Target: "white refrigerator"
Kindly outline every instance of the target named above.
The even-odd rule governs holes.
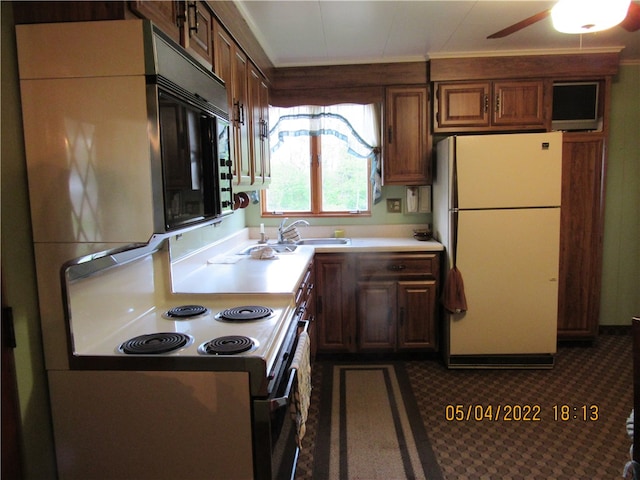
[[[562,132],[541,133],[453,136],[438,142],[436,172],[433,187],[434,204],[433,223],[434,237],[446,247],[445,273],[449,271],[454,261],[463,278],[467,307],[465,312],[451,314],[444,312],[443,351],[448,368],[552,368],[556,349],[562,159]]]

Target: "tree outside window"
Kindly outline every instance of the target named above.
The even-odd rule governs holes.
[[[262,205],[263,215],[340,215],[370,215],[372,200],[372,193],[375,189],[371,182],[377,167],[376,148],[378,118],[372,105],[345,105],[326,107],[270,108],[270,133],[272,181],[268,190],[264,192]]]

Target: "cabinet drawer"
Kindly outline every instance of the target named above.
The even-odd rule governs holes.
[[[360,279],[365,279],[374,277],[387,277],[391,276],[404,278],[411,277],[428,277],[437,278],[439,269],[438,255],[434,253],[426,254],[361,254],[359,258],[359,264],[358,275]]]

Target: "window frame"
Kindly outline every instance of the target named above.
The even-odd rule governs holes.
[[[270,211],[266,210],[267,197],[267,190],[261,190],[260,195],[260,199],[261,217],[265,218],[290,217],[309,217],[316,218],[327,217],[359,218],[372,216],[373,193],[372,189],[373,187],[369,178],[366,181],[367,187],[368,209],[356,211],[322,211],[322,141],[321,143],[322,135],[316,136],[309,136],[310,146],[310,191],[311,211]],[[362,159],[367,162],[367,172],[371,172],[371,158]]]

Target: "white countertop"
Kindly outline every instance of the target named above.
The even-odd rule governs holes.
[[[311,260],[315,253],[388,252],[435,252],[443,250],[443,246],[435,241],[418,241],[412,238],[398,237],[380,237],[350,238],[350,245],[328,245],[298,246],[295,252],[279,254],[273,259],[263,260],[255,259],[248,255],[235,254],[247,247],[258,244],[256,239],[250,239],[247,231],[243,231],[175,263],[172,267],[172,288],[174,293],[251,294],[265,293],[270,294],[288,294],[295,293]]]
[[[412,238],[382,237],[369,237],[365,238],[351,238],[351,243],[348,245],[319,245],[314,247],[316,253],[325,253],[338,252],[342,253],[357,252],[426,252],[443,251],[443,245],[435,241],[419,241]]]

